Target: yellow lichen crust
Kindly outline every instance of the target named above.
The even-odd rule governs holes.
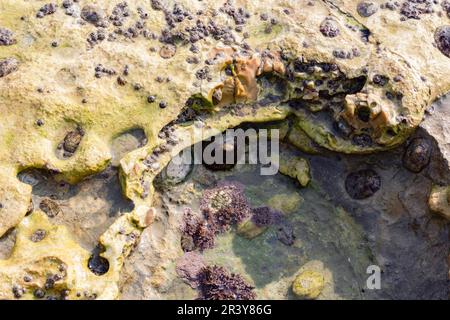
[[[12,255],[8,260],[0,261],[0,298],[5,299],[21,298],[26,299],[49,297],[82,298],[86,299],[101,298],[115,298],[118,293],[118,289],[114,282],[110,282],[108,277],[97,277],[88,268],[88,261],[90,257],[90,253],[83,249],[73,240],[65,227],[52,225],[45,214],[41,211],[36,211],[25,219],[19,224],[16,243]]]
[[[319,272],[312,270],[305,270],[300,273],[295,279],[292,286],[293,293],[298,297],[304,299],[315,299],[319,296],[322,291],[324,287],[324,276]]]
[[[280,153],[280,161],[279,172],[284,175],[286,175],[292,178],[297,180],[302,187],[307,186],[310,180],[310,170],[308,162],[305,159],[291,155],[287,153]]]
[[[100,239],[100,243],[106,250],[102,255],[109,262],[109,268],[104,275],[95,275],[87,266],[92,255],[73,240],[66,227],[55,225],[49,222],[47,215],[41,211],[34,211],[31,215],[23,219],[17,228],[17,239],[12,253],[8,260],[0,260],[0,299],[40,299],[44,298],[67,299],[114,299],[118,297],[119,291],[117,284],[124,257],[129,254],[129,250],[135,245],[142,228],[146,226],[147,212],[125,215],[118,219],[113,225]]]
[[[122,262],[143,227],[151,202],[154,178],[171,159],[184,148],[225,130],[247,122],[267,122],[292,118],[304,141],[311,140],[304,151],[314,152],[316,146],[347,153],[367,153],[392,148],[405,140],[421,121],[426,107],[434,99],[450,89],[450,65],[445,47],[434,34],[448,24],[447,17],[431,14],[420,20],[401,21],[398,13],[382,9],[368,17],[359,15],[356,2],[320,0],[196,1],[189,0],[147,1],[123,0],[35,1],[0,0],[0,108],[2,119],[0,128],[0,236],[20,223],[30,209],[32,187],[18,180],[17,175],[24,170],[35,168],[54,172],[59,179],[73,184],[106,168],[112,161],[112,145],[115,138],[132,129],[143,129],[147,139],[145,145],[118,160],[124,195],[134,202],[135,210],[122,216],[100,239],[106,250],[103,254],[110,262],[111,281],[116,281]],[[281,163],[281,170],[306,185],[309,180],[307,164],[298,158],[294,163]],[[106,290],[98,295],[112,297],[115,290]],[[261,8],[270,8],[268,17],[261,17]],[[10,287],[0,293],[10,297]],[[19,245],[15,251],[27,249]]]
[[[276,210],[278,210],[284,213],[285,214],[289,214],[294,212],[297,210],[304,200],[303,199],[298,193],[293,193],[289,194],[277,194],[272,197],[268,200],[268,205],[272,208]]]
[[[237,225],[237,234],[243,237],[248,239],[252,239],[258,236],[266,231],[268,227],[264,226],[259,226],[254,223],[250,217],[245,220],[241,222]]]
[[[287,135],[287,140],[289,143],[297,148],[302,151],[309,154],[319,154],[320,152],[320,148],[314,142],[299,126],[295,125],[291,129]]]

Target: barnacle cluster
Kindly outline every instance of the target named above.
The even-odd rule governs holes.
[[[250,300],[255,299],[255,295],[252,290],[254,288],[248,284],[240,275],[230,273],[222,267],[218,266],[208,266],[203,268],[200,273],[199,280],[200,298],[206,300]]]
[[[202,198],[200,208],[207,218],[207,219],[213,223],[220,232],[230,228],[228,227],[239,222],[250,214],[250,208],[246,199],[241,185],[234,183],[223,183],[212,189],[205,190]]]
[[[204,191],[201,201],[200,209],[202,213],[201,217],[195,216],[188,207],[185,212],[182,242],[182,246],[185,251],[191,251],[196,248],[202,250],[214,247],[214,239],[216,234],[221,233],[229,229],[231,226],[235,225],[251,214],[250,208],[243,191],[243,187],[236,183],[229,182],[223,183],[213,188]]]

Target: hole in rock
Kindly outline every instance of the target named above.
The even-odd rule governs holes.
[[[118,166],[121,159],[128,153],[134,150],[142,147],[147,144],[147,138],[144,130],[140,129],[133,129],[123,133],[114,139],[112,143],[112,157],[111,164],[114,166]]]
[[[93,251],[91,256],[89,260],[88,261],[88,267],[95,275],[99,276],[103,275],[107,273],[109,269],[109,263],[107,259],[99,255],[105,250],[101,246],[97,246]]]

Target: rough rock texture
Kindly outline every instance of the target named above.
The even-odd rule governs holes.
[[[424,131],[425,136],[430,136],[437,143],[437,150],[434,150],[432,157],[441,159],[441,166],[433,171],[433,177],[441,184],[450,184],[450,131],[449,127],[445,121],[441,119],[447,119],[450,115],[450,97],[447,95],[435,103],[428,109],[429,111],[424,120],[419,127]]]
[[[298,181],[300,185],[304,187],[307,186],[310,180],[310,171],[309,167],[308,162],[304,159],[297,157],[291,153],[287,152],[282,152],[280,155],[279,172],[292,178]]]
[[[430,209],[439,214],[443,216],[445,219],[450,220],[450,188],[446,187],[434,186],[431,191],[430,195],[429,202]]]
[[[17,175],[30,167],[53,172],[58,180],[74,184],[93,174],[103,171],[113,159],[112,140],[132,129],[141,128],[147,137],[146,144],[123,156],[120,162],[120,177],[124,195],[134,202],[134,209],[122,215],[105,232],[98,241],[106,248],[103,256],[109,260],[110,270],[104,277],[117,283],[123,261],[149,222],[154,192],[153,180],[172,158],[182,150],[219,132],[246,122],[264,122],[291,118],[304,137],[310,150],[321,148],[349,154],[363,154],[390,149],[403,143],[420,123],[429,104],[450,89],[448,46],[448,15],[438,13],[437,4],[408,1],[392,10],[382,9],[383,0],[370,1],[380,9],[362,11],[361,5],[352,0],[322,1],[291,0],[281,1],[177,1],[151,2],[98,0],[94,5],[89,1],[81,0],[69,5],[62,2],[0,0],[0,108],[3,120],[0,129],[0,235],[28,220],[24,217],[31,209],[32,187],[18,179]],[[437,124],[423,127],[437,142],[442,158],[448,159],[447,125],[437,118]],[[0,295],[31,297],[9,280]],[[33,251],[17,243],[16,247],[22,256],[33,255]],[[117,290],[105,288],[98,296],[116,297]],[[270,8],[270,19],[260,19],[261,8]],[[60,144],[67,153],[59,157]],[[0,273],[5,274],[6,267],[0,267]]]
[[[407,143],[391,151],[368,156],[340,155],[333,153],[305,156],[311,169],[311,185],[301,189],[295,180],[280,174],[273,176],[259,176],[259,169],[251,165],[237,166],[231,170],[213,172],[201,165],[195,166],[186,181],[157,190],[155,202],[157,213],[155,223],[145,230],[139,244],[126,263],[122,277],[123,299],[136,299],[196,298],[198,293],[178,277],[174,265],[183,254],[180,244],[180,227],[183,223],[183,208],[190,207],[197,213],[204,189],[211,189],[220,181],[240,181],[252,207],[271,206],[285,213],[283,223],[260,228],[242,228],[240,223],[236,229],[216,236],[214,247],[203,251],[202,255],[206,265],[217,264],[245,277],[253,287],[258,299],[296,299],[291,289],[299,268],[312,260],[320,260],[317,270],[325,276],[325,287],[318,299],[448,299],[448,270],[447,259],[449,246],[447,222],[428,209],[428,195],[441,160],[433,155],[428,166],[421,173],[413,173],[404,167],[402,159]],[[361,200],[352,199],[345,189],[345,176],[365,168],[373,168],[386,183],[371,197]],[[382,290],[366,290],[366,268],[374,263],[382,269]],[[412,139],[420,137],[418,132]],[[282,150],[290,147],[281,145]]]
[[[109,281],[108,277],[98,278],[87,268],[90,254],[71,239],[69,232],[65,227],[52,225],[44,213],[36,210],[33,214],[23,220],[17,229],[17,236],[15,246],[9,259],[0,261],[0,295],[2,299],[16,299],[20,298],[29,299],[34,297],[39,298],[53,298],[64,299],[69,298],[94,299],[98,298],[109,299],[116,297],[118,293],[118,289],[114,282]],[[36,290],[42,290],[44,296],[36,296]]]
[[[179,277],[183,279],[190,285],[194,288],[198,287],[199,283],[199,278],[202,271],[206,266],[203,260],[202,256],[194,252],[190,252],[185,254],[180,258],[178,259],[176,267],[176,271]]]
[[[318,297],[322,291],[324,286],[324,278],[322,274],[318,272],[311,270],[305,270],[300,273],[295,279],[292,285],[292,289],[295,295],[300,298],[307,299],[314,299]]]

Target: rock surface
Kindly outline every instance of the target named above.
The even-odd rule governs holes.
[[[293,283],[292,288],[294,294],[300,298],[307,299],[314,299],[318,297],[321,293],[323,289],[324,285],[324,278],[322,274],[318,272],[310,270],[305,270],[300,273],[295,279]]]
[[[296,200],[278,210],[296,212],[286,216],[287,223],[272,227],[254,239],[233,240],[228,232],[219,237],[216,248],[204,253],[213,265],[221,261],[219,252],[235,245],[246,263],[228,269],[251,276],[258,297],[289,297],[287,285],[299,264],[293,257],[305,258],[323,251],[326,268],[357,275],[352,284],[343,278],[336,281],[346,298],[360,298],[361,279],[372,253],[389,274],[382,298],[407,294],[441,298],[446,294],[442,284],[443,265],[442,254],[448,246],[447,227],[437,216],[428,221],[427,197],[432,185],[450,185],[448,114],[450,104],[444,99],[421,125],[426,108],[450,89],[448,18],[441,4],[406,0],[400,5],[386,5],[383,0],[363,1],[344,0],[232,1],[98,1],[56,2],[0,0],[0,108],[3,122],[0,128],[0,230],[2,259],[0,263],[0,298],[43,298],[47,280],[61,298],[117,298],[122,288],[124,298],[196,297],[196,292],[179,284],[173,260],[182,253],[179,228],[183,217],[171,215],[183,204],[198,207],[198,193],[227,177],[255,177],[247,167],[233,167],[229,173],[202,171],[193,184],[190,166],[167,171],[167,166],[177,153],[225,130],[242,124],[285,120],[286,140],[306,153],[294,153],[287,147],[281,157],[281,171],[308,187],[301,191],[304,204]],[[107,208],[116,206],[117,196],[96,198],[87,192],[61,199],[56,183],[85,184],[86,178],[106,170],[110,163],[120,168],[116,183],[133,205],[108,217]],[[41,275],[56,268],[52,261],[47,264],[34,263],[41,258],[48,261],[47,248],[57,248],[66,269],[63,279],[40,279],[35,284],[20,280],[24,266],[31,265]],[[345,191],[343,176],[375,167],[382,183],[369,190],[350,184],[351,192],[363,190],[363,196],[351,197]],[[75,264],[76,256],[86,262],[96,242],[105,250],[100,255],[110,263],[108,273],[93,277],[85,264]],[[289,182],[278,176],[250,190],[257,207],[271,204],[263,188],[273,190],[269,183],[290,187]],[[333,239],[331,230],[320,238],[317,223],[324,215],[344,245],[337,254],[328,250],[327,239]],[[44,170],[53,176],[46,184],[54,189],[39,196],[40,184],[20,177],[30,169]],[[286,261],[268,272],[263,260],[266,248],[281,250]],[[177,177],[164,187],[174,189],[163,194],[152,183],[162,170]],[[422,277],[406,283],[396,275],[407,264]],[[122,134],[140,128],[146,139],[116,141]],[[84,190],[104,190],[111,178],[103,177]],[[414,148],[413,139],[428,139],[431,149]],[[356,261],[345,267],[341,263],[348,249]],[[365,237],[375,237],[363,249],[356,246]],[[325,249],[312,246],[305,234],[312,236]],[[323,208],[321,190],[325,193],[331,211]],[[98,204],[100,209],[94,219],[87,216]],[[246,255],[250,243],[244,241],[255,241],[257,248]],[[325,297],[340,298],[325,286]],[[402,292],[394,292],[393,284],[401,281]],[[381,151],[392,161],[387,164],[376,152]],[[181,194],[176,205],[166,197]],[[49,223],[40,208],[57,223]],[[303,205],[310,206],[308,213],[299,212]],[[82,223],[92,224],[92,230],[86,230]],[[12,235],[16,235],[15,247],[11,249]],[[76,240],[60,224],[67,225]],[[336,210],[341,221],[329,213]],[[85,288],[87,296],[75,294]],[[373,214],[363,217],[363,210]],[[116,146],[129,143],[130,148]]]

